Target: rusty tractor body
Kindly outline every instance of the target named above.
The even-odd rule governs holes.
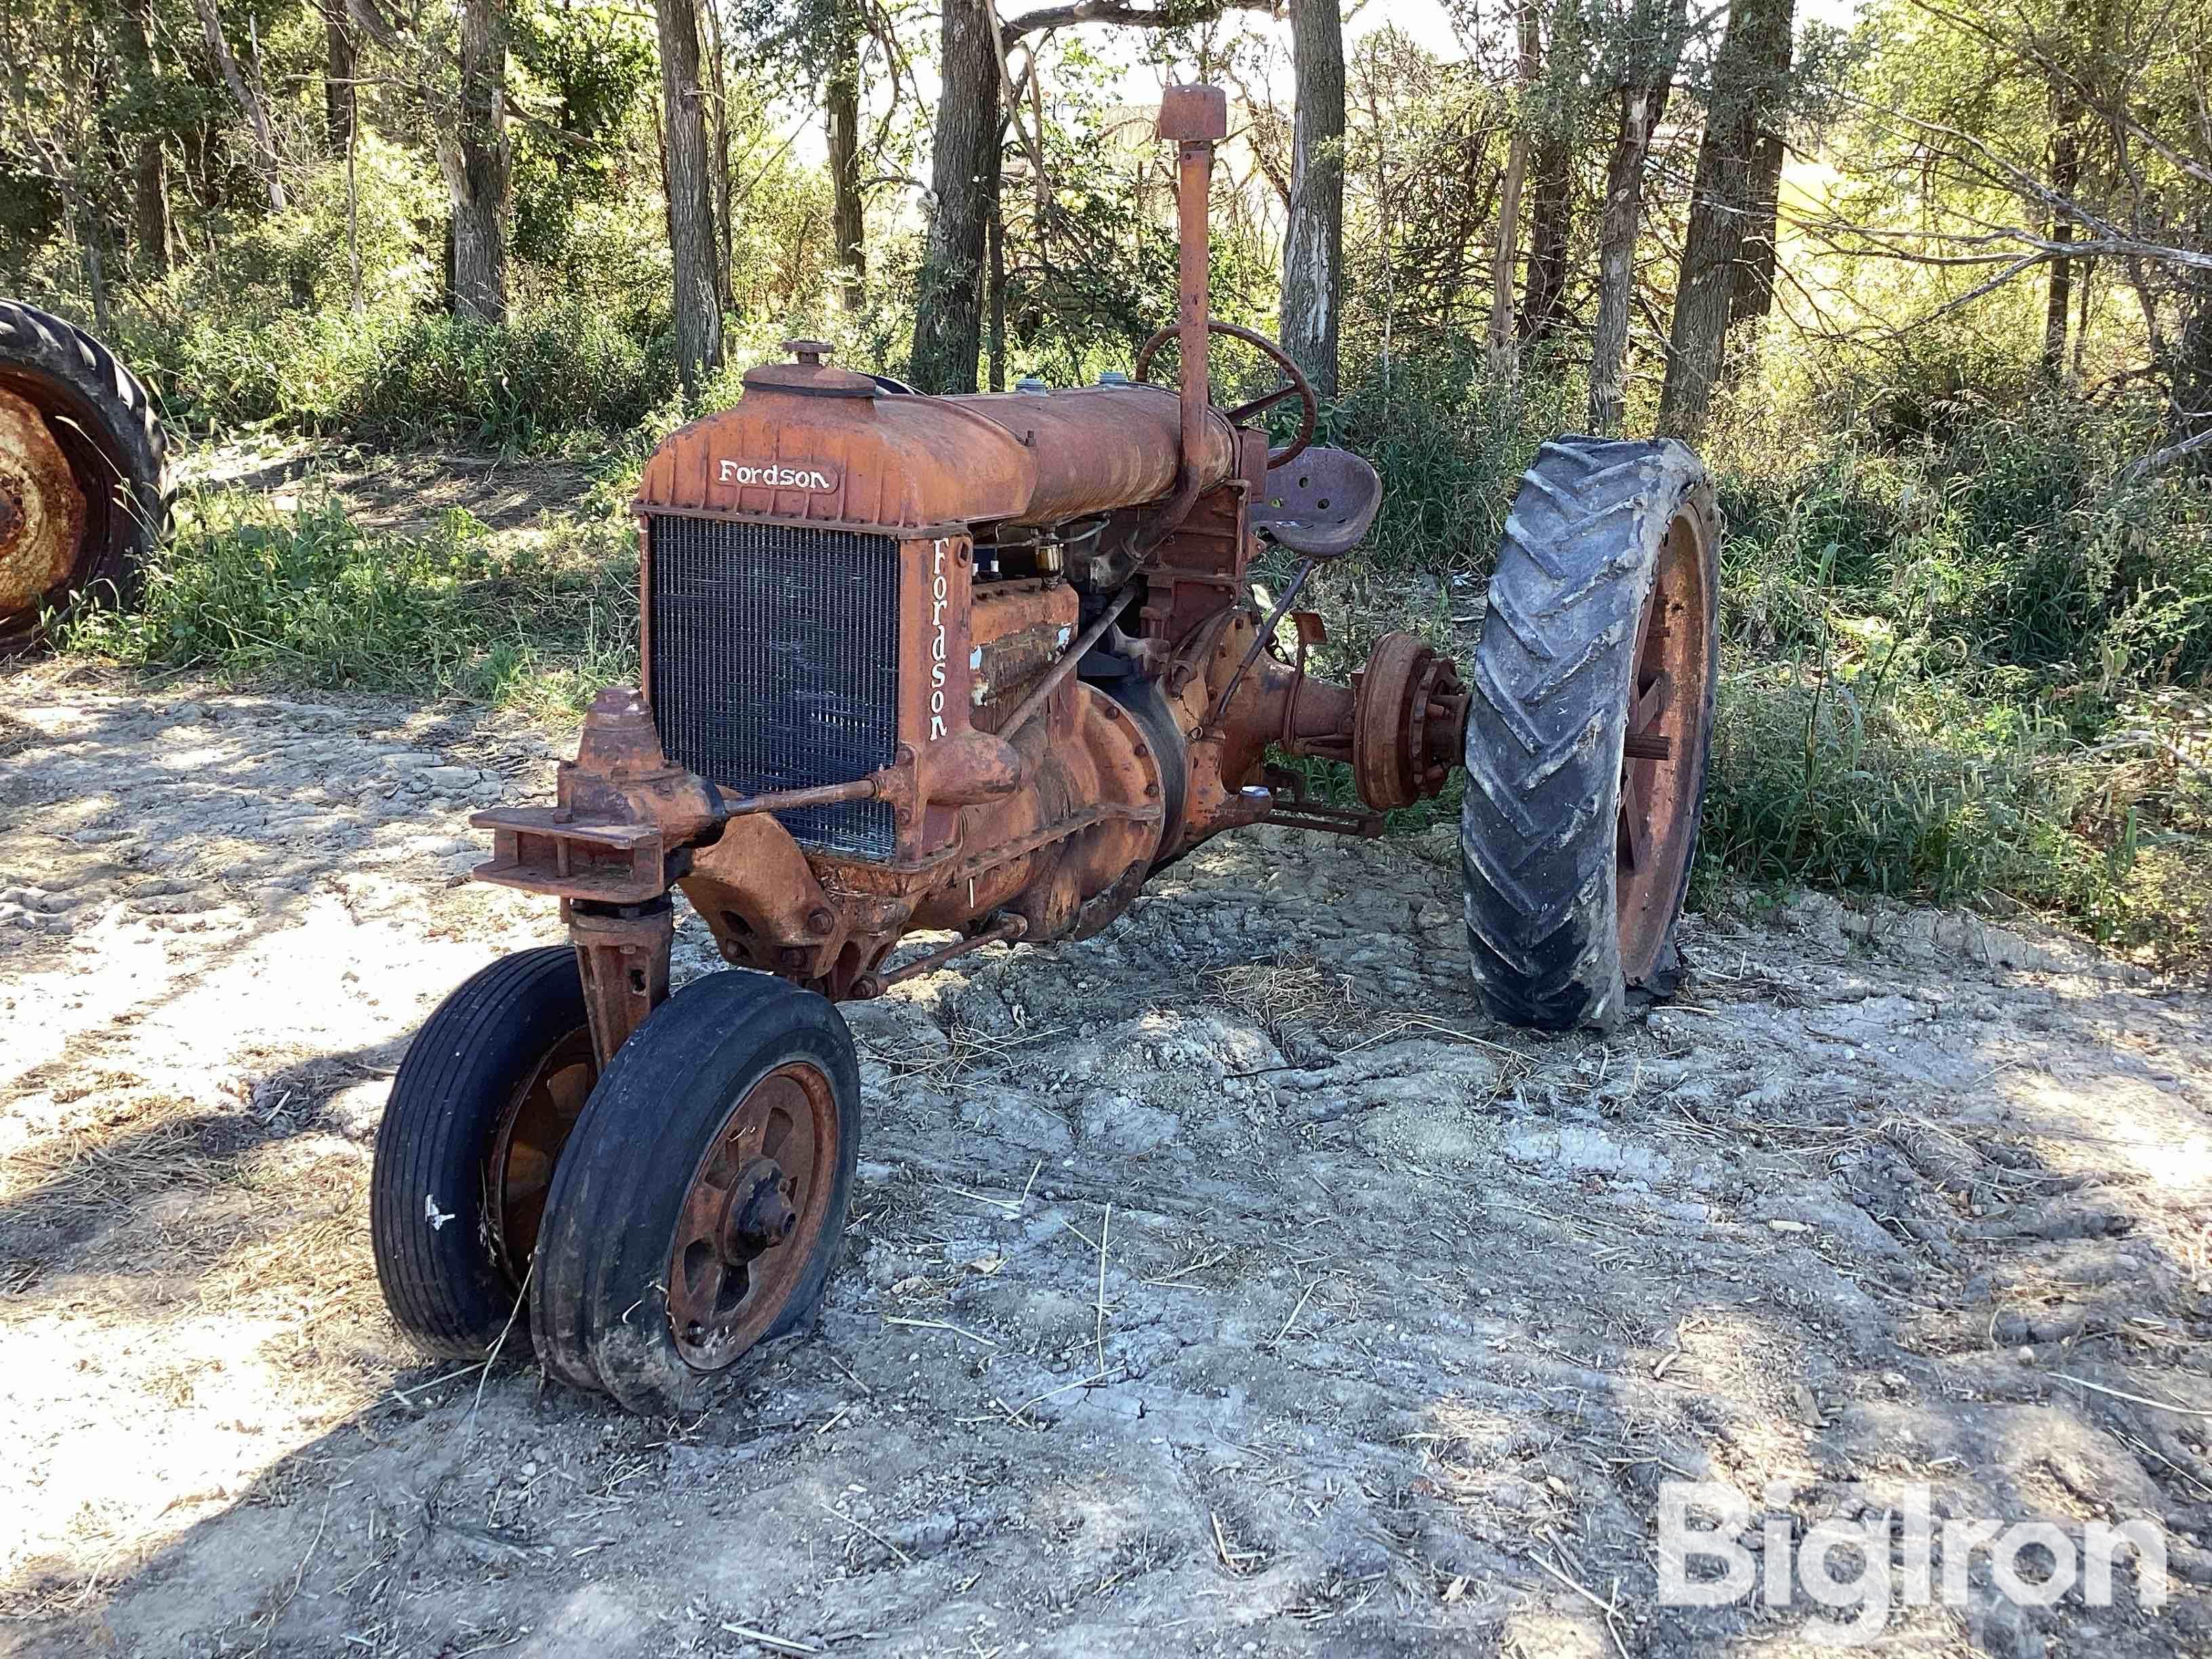
[[[886,972],[886,960],[910,932],[959,930],[974,944],[1089,936],[1132,901],[1149,871],[1221,831],[1269,819],[1358,835],[1379,834],[1382,811],[1438,792],[1462,750],[1468,699],[1451,665],[1410,635],[1387,637],[1354,689],[1326,683],[1263,648],[1273,633],[1246,595],[1263,532],[1314,558],[1349,550],[1379,503],[1379,480],[1354,456],[1293,445],[1271,455],[1266,434],[1206,404],[1205,184],[1223,100],[1172,94],[1162,132],[1182,141],[1187,239],[1181,392],[1140,382],[944,398],[906,396],[823,361],[820,343],[793,341],[798,361],[753,368],[738,405],[681,428],[650,459],[635,502],[641,524],[644,686],[602,696],[551,808],[480,813],[496,845],[479,878],[562,896],[586,953],[635,948],[665,957],[663,911],[616,920],[678,888],[713,929],[724,957],[841,1000],[875,995],[923,963]],[[1351,763],[1364,811],[1285,799],[1270,751]],[[602,1058],[617,1048],[656,998],[587,968]],[[1322,637],[1318,617],[1295,616],[1302,642]],[[1286,362],[1286,395],[1312,396]]]
[[[1317,407],[1305,380],[1273,343],[1206,316],[1206,191],[1227,105],[1217,88],[1173,88],[1159,129],[1178,149],[1182,314],[1138,356],[1135,379],[1076,389],[924,398],[830,363],[818,342],[746,374],[741,402],[676,432],[650,460],[640,488],[643,684],[600,695],[550,805],[479,813],[494,848],[478,878],[558,897],[574,943],[574,968],[546,954],[528,990],[465,988],[416,1044],[441,1053],[448,1009],[544,1029],[477,1083],[403,1066],[378,1164],[398,1171],[378,1253],[395,1313],[434,1346],[470,1352],[500,1299],[459,1316],[447,1280],[527,1288],[539,1351],[556,1374],[647,1409],[695,1404],[707,1381],[817,1295],[842,1219],[854,1129],[830,1003],[866,997],[989,943],[1082,939],[1110,924],[1156,870],[1223,831],[1265,822],[1364,836],[1470,764],[1469,805],[1550,817],[1469,848],[1469,927],[1480,978],[1524,1000],[1499,1011],[1540,1025],[1617,1014],[1606,988],[1648,984],[1667,970],[1704,760],[1704,711],[1668,687],[1710,667],[1711,513],[1692,478],[1660,503],[1600,510],[1584,535],[1641,538],[1626,595],[1607,585],[1633,561],[1604,550],[1589,581],[1558,574],[1579,555],[1536,551],[1532,580],[1561,583],[1552,600],[1492,589],[1500,653],[1468,675],[1414,635],[1385,635],[1348,687],[1308,672],[1321,618],[1289,608],[1310,568],[1356,546],[1381,502],[1376,473],[1355,455],[1310,447]],[[1240,337],[1282,367],[1280,388],[1229,410],[1209,401],[1207,344],[1219,333]],[[681,891],[737,968],[670,997],[674,892]],[[424,1204],[433,1216],[475,1206],[489,1264],[418,1237]],[[1288,592],[1263,616],[1248,578],[1265,539],[1301,559]],[[1359,806],[1309,800],[1289,760],[1348,765]],[[1559,449],[1593,478],[1650,482],[1655,445],[1626,458]],[[1618,658],[1626,682],[1559,712],[1545,690]],[[462,1089],[460,1140],[423,1152],[405,1114],[451,1122]],[[1294,397],[1304,419],[1280,448],[1252,420]],[[600,1163],[656,1165],[617,1200]],[[1579,862],[1560,893],[1531,888],[1564,850]],[[1156,352],[1179,346],[1179,386],[1146,381]],[[447,1159],[457,1198],[407,1185]],[[732,1037],[717,998],[777,1037]],[[611,1227],[656,1240],[633,1259],[599,1237]],[[917,957],[896,955],[916,931],[955,936]],[[1563,777],[1596,804],[1547,807]]]

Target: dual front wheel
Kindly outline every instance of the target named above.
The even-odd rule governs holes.
[[[769,976],[735,970],[702,978],[662,1004],[600,1073],[593,1055],[574,952],[564,946],[524,952],[491,965],[453,993],[426,1024],[400,1067],[379,1138],[373,1182],[372,1240],[386,1301],[400,1327],[432,1352],[472,1358],[525,1334],[555,1376],[647,1413],[694,1410],[711,1397],[744,1352],[801,1324],[817,1302],[842,1237],[857,1150],[858,1063],[842,1019],[826,1000]]]

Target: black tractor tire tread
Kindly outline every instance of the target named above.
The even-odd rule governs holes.
[[[667,1310],[668,1259],[687,1182],[739,1092],[775,1066],[798,1057],[815,1061],[829,1077],[839,1107],[841,1156],[830,1212],[799,1285],[763,1343],[792,1333],[811,1317],[840,1248],[858,1155],[860,1083],[855,1048],[841,1015],[827,999],[769,975],[731,969],[696,980],[655,1010],[615,1055],[602,1075],[556,1167],[539,1237],[531,1310],[536,1350],[550,1374],[577,1388],[606,1393],[633,1413],[662,1416],[703,1409],[744,1369],[742,1357],[723,1371],[696,1371],[677,1352]]]
[[[1553,1030],[1617,1024],[1633,991],[1660,989],[1674,957],[1671,930],[1650,985],[1632,988],[1624,981],[1616,910],[1616,821],[1632,636],[1667,527],[1686,502],[1705,518],[1711,545],[1718,520],[1705,469],[1680,442],[1567,437],[1546,443],[1523,478],[1504,530],[1470,680],[1474,700],[1465,757],[1468,775],[1461,827],[1466,923],[1477,988],[1492,1016],[1516,1025]]]
[[[167,438],[147,386],[101,342],[67,320],[19,301],[0,301],[0,386],[12,374],[54,384],[71,393],[97,418],[97,440],[125,490],[117,528],[102,546],[88,548],[58,605],[103,583],[124,603],[137,598],[144,560],[168,532],[174,498]],[[41,618],[34,609],[0,618],[0,657],[34,646],[41,635]],[[78,478],[90,501],[97,482]]]
[[[507,1332],[507,1352],[526,1351],[529,1322],[515,1315],[519,1287],[497,1261],[483,1201],[483,1166],[498,1118],[532,1067],[557,1042],[585,1024],[585,1004],[574,948],[564,945],[524,951],[499,959],[458,988],[421,1028],[398,1068],[377,1139],[372,1172],[371,1233],[377,1272],[395,1322],[422,1348],[441,1358],[480,1358]],[[451,1220],[434,1228],[425,1206],[433,1199]]]

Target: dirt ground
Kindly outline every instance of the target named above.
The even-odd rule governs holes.
[[[159,690],[44,667],[0,684],[0,1654],[375,1656],[1604,1654],[1796,1653],[1815,1642],[1807,1596],[1701,1610],[1659,1604],[1655,1537],[1661,1481],[1730,1481],[1782,1534],[1927,1482],[1941,1515],[2086,1523],[2148,1516],[2168,1529],[2169,1595],[2154,1611],[2124,1565],[2112,1607],[2014,1607],[1976,1558],[1966,1606],[1898,1608],[1883,1651],[2128,1655],[2212,1652],[2212,997],[2151,981],[2057,939],[1810,897],[1693,918],[1684,997],[1613,1039],[1533,1040],[1486,1023],[1467,982],[1449,837],[1358,848],[1271,831],[1222,841],[1170,873],[1108,934],[1079,947],[985,951],[849,1012],[865,1059],[866,1135],[850,1235],[817,1328],[762,1356],[726,1401],[694,1422],[645,1422],[544,1382],[519,1340],[487,1372],[420,1364],[385,1321],[369,1262],[364,1199],[374,1123],[409,1034],[450,987],[496,953],[557,938],[550,905],[466,883],[475,805],[543,797],[553,741],[480,712]],[[696,924],[679,935],[680,975],[710,969]]]

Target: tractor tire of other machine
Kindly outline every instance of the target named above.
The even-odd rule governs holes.
[[[394,1320],[419,1346],[441,1357],[480,1358],[512,1327],[519,1346],[527,1329],[516,1317],[553,1169],[598,1077],[574,951],[564,945],[520,952],[491,964],[461,986],[434,1012],[411,1044],[396,1077],[378,1134],[372,1176],[371,1237],[378,1275]]]
[[[1549,1030],[1617,1024],[1634,994],[1666,995],[1680,976],[1674,934],[1687,885],[1705,779],[1717,663],[1718,515],[1705,469],[1680,443],[1572,438],[1547,443],[1521,483],[1501,545],[1474,661],[1462,836],[1466,921],[1476,981],[1489,1011],[1510,1024]]]
[[[556,1172],[534,1269],[531,1315],[538,1354],[553,1375],[646,1414],[695,1411],[710,1401],[746,1351],[800,1327],[817,1304],[842,1240],[859,1146],[859,1078],[854,1045],[841,1016],[827,999],[769,975],[738,969],[697,980],[654,1010],[611,1060]]]
[[[39,645],[49,615],[91,593],[128,602],[137,592],[143,560],[167,532],[170,510],[166,441],[145,386],[97,339],[58,317],[19,303],[0,301],[0,659]]]

